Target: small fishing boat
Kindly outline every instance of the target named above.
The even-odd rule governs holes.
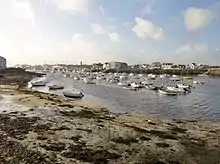
[[[153,74],[149,74],[148,77],[149,79],[154,80],[158,77],[157,76]]]
[[[179,95],[179,93],[178,92],[174,92],[166,90],[159,89],[158,91],[159,93],[164,95],[175,96]]]
[[[180,93],[184,93],[186,91],[182,88],[170,87],[165,88],[167,89],[167,91]]]
[[[199,81],[193,81],[194,84],[199,84]]]
[[[193,81],[194,84],[203,85],[207,82],[204,81]]]
[[[70,77],[70,74],[64,74],[62,75],[66,78]]]
[[[49,90],[59,90],[64,89],[64,86],[56,84],[51,84],[49,85],[48,86]]]
[[[82,92],[74,90],[71,90],[67,91],[63,91],[63,94],[65,97],[72,98],[80,99],[84,97],[84,94]]]
[[[189,85],[179,84],[175,85],[179,88],[187,88],[189,89],[193,86]]]
[[[150,90],[157,91],[158,91],[158,90],[163,88],[161,85],[161,87],[150,84],[148,85],[146,85],[145,88]]]
[[[75,75],[74,80],[80,80],[80,78],[76,76]]]
[[[136,83],[131,83],[131,87],[134,88],[139,88],[141,86]]]
[[[172,77],[171,76],[170,81],[179,81],[182,80],[178,77]]]
[[[133,91],[137,91],[139,89],[135,88],[134,88],[130,86],[126,86],[122,88],[124,88],[124,89]]]
[[[91,78],[84,78],[85,85],[86,84],[95,84],[94,80]]]
[[[36,87],[45,86],[46,85],[46,81],[42,81],[40,80],[38,81],[34,81],[30,82],[32,87]]]
[[[126,82],[120,82],[116,84],[119,86],[123,86],[121,87],[125,86],[128,86],[128,83]]]

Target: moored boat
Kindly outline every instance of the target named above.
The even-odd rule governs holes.
[[[91,78],[84,78],[84,82],[87,84],[95,84],[94,80]]]
[[[39,81],[41,80],[37,81],[30,82],[32,87],[36,87],[45,86],[46,85],[46,81]]]
[[[174,92],[166,90],[159,89],[158,92],[161,94],[172,96],[176,96],[180,94],[178,92]]]
[[[165,88],[167,89],[167,91],[180,93],[184,93],[186,91],[182,88],[170,87]]]
[[[51,90],[59,90],[64,89],[64,86],[56,84],[52,84],[48,85],[48,88]]]
[[[84,94],[82,92],[73,90],[68,90],[70,91],[63,91],[63,94],[65,97],[72,98],[80,99],[84,97]]]
[[[191,85],[178,84],[176,86],[179,88],[186,88],[190,89],[191,87]]]

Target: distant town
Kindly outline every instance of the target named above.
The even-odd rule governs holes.
[[[206,64],[200,64],[192,63],[185,65],[181,64],[167,63],[158,62],[154,62],[150,64],[142,64],[128,65],[127,63],[123,62],[118,62],[112,61],[114,62],[96,63],[89,65],[81,63],[77,65],[64,64],[60,64],[48,65],[50,64],[38,65],[32,66],[27,64],[23,65],[18,65],[14,66],[17,68],[21,68],[26,70],[43,71],[41,72],[54,71],[68,71],[79,70],[87,72],[92,71],[92,72],[107,71],[125,71],[146,70],[199,70],[211,68],[215,67],[217,66],[210,66]]]
[[[190,63],[186,65],[182,64],[178,64],[166,62],[154,62],[150,64],[140,64],[130,65],[125,62],[112,61],[110,62],[100,63],[96,63],[89,65],[85,64],[82,62],[76,65],[66,64],[49,64],[37,65],[21,64],[23,65],[18,64],[13,67],[17,68],[21,68],[28,71],[40,72],[44,72],[67,71],[76,71],[78,70],[86,72],[101,72],[99,71],[108,72],[142,72],[140,73],[146,72],[148,73],[154,71],[158,71],[156,70],[167,72],[169,73],[170,71],[177,72],[191,71],[194,70],[195,72],[199,72],[202,70],[206,70],[212,68],[219,68],[219,66],[212,66],[205,64]],[[2,69],[6,68],[7,64],[7,62],[5,58],[4,57],[0,57],[0,69]]]

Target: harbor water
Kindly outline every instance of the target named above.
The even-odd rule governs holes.
[[[114,112],[126,113],[133,114],[149,114],[168,118],[181,119],[212,119],[210,120],[220,119],[220,78],[214,78],[206,77],[206,83],[203,85],[198,85],[194,88],[190,94],[175,96],[171,96],[161,95],[152,90],[142,89],[136,92],[125,89],[116,85],[103,84],[85,84],[82,80],[77,81],[70,77],[66,78],[61,74],[48,74],[47,79],[48,83],[55,81],[63,85],[64,85],[65,89],[73,89],[81,90],[85,95],[84,99],[87,100],[96,102],[100,104]],[[49,91],[48,87],[38,87],[36,88],[32,88],[41,91],[62,94],[62,91]]]

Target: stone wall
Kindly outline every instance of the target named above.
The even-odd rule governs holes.
[[[5,69],[7,64],[6,61],[6,59],[5,58],[0,56],[0,70],[3,69]]]

